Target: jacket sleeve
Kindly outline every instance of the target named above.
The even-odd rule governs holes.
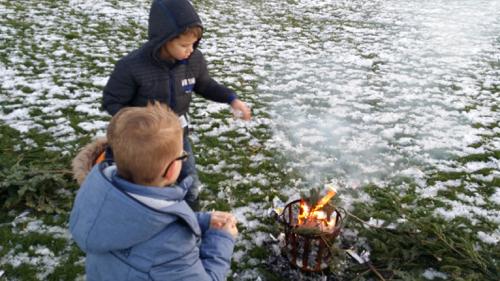
[[[197,218],[201,231],[202,235],[204,233],[209,229],[211,217],[211,213],[209,212],[196,212],[195,214]]]
[[[103,94],[102,106],[110,115],[114,115],[122,108],[128,106],[134,97],[136,93],[137,89],[137,85],[135,81],[131,72],[131,68],[127,67],[126,63],[122,60],[117,62],[117,63],[104,89]]]
[[[234,245],[234,240],[230,234],[219,230],[208,229],[202,237],[201,245],[195,247],[192,251],[188,251],[179,258],[173,259],[166,263],[160,265],[150,272],[150,277],[155,281],[163,281],[167,280],[172,281],[222,281],[226,280],[226,276],[230,268],[230,263]],[[177,251],[183,247],[186,247],[186,243],[179,242],[167,246],[168,251],[173,252]]]
[[[203,234],[200,249],[200,258],[207,273],[211,278],[213,280],[225,280],[226,275],[230,268],[231,262],[231,258],[234,248],[235,239],[230,234],[224,231],[212,229],[209,229]]]
[[[226,103],[230,104],[237,96],[233,91],[217,82],[212,78],[210,76],[208,72],[207,65],[202,53],[197,50],[196,59],[197,66],[199,70],[198,76],[196,78],[196,83],[194,89],[195,93],[200,95],[207,99],[217,102]]]

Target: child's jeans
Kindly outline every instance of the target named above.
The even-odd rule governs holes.
[[[182,163],[182,167],[178,181],[181,182],[186,176],[190,175],[193,179],[193,183],[189,189],[186,195],[185,199],[188,204],[194,209],[199,208],[198,203],[198,198],[200,186],[201,184],[199,180],[197,170],[196,172],[195,160],[192,150],[192,148],[189,140],[188,131],[187,127],[184,131],[183,144],[183,148],[189,155],[186,161]]]

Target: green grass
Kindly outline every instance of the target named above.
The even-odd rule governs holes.
[[[14,226],[1,225],[0,229],[0,243],[4,248],[0,252],[2,256],[11,251],[10,256],[21,258],[22,262],[19,266],[8,263],[2,265],[2,268],[5,272],[4,276],[9,278],[5,280],[41,280],[36,276],[49,268],[53,269],[53,272],[48,274],[44,279],[51,280],[75,280],[78,276],[82,275],[83,270],[83,265],[80,261],[82,257],[82,252],[73,244],[69,240],[62,238],[55,238],[53,234],[49,233],[36,232],[21,232],[32,220],[22,221]],[[53,256],[59,257],[59,263],[54,265],[48,264],[44,264],[43,259],[44,252],[37,253],[37,248],[50,250],[49,259]],[[63,216],[59,221],[44,225],[51,225],[65,227],[67,217]],[[38,213],[36,216],[43,219],[53,221],[53,217]]]
[[[412,206],[404,207],[408,203],[403,203],[398,190],[372,186],[365,189],[371,196],[375,200],[373,204],[356,204],[356,216],[366,221],[371,217],[381,218],[389,222],[403,217],[406,221],[395,229],[357,228],[361,237],[366,237],[372,250],[371,255],[373,264],[383,272],[391,273],[394,279],[405,279],[409,276],[417,276],[426,268],[436,268],[448,274],[452,280],[496,280],[500,273],[498,261],[500,254],[498,245],[492,247],[478,240],[472,229],[478,230],[483,227],[491,231],[494,225],[474,225],[468,220],[464,218],[457,218],[451,221],[446,221],[430,215],[430,206],[440,206],[440,201],[429,199],[421,200],[416,197]],[[347,227],[361,222],[351,219]]]
[[[37,257],[33,247],[40,246],[46,247],[61,261],[44,280],[75,280],[84,274],[83,254],[70,239],[54,237],[44,226],[67,227],[67,219],[77,186],[70,174],[70,162],[80,147],[89,142],[97,131],[88,132],[79,127],[79,123],[97,120],[107,121],[108,117],[87,115],[76,110],[77,103],[58,109],[58,113],[44,111],[45,107],[74,98],[74,93],[79,93],[78,101],[102,90],[102,86],[93,84],[93,77],[107,77],[117,59],[124,54],[122,48],[132,50],[146,39],[146,28],[134,19],[123,22],[100,19],[70,8],[67,1],[41,1],[43,15],[56,17],[57,24],[44,31],[44,25],[29,16],[31,8],[23,2],[2,1],[0,6],[16,12],[0,20],[0,24],[8,29],[0,44],[0,61],[6,68],[14,70],[19,80],[13,88],[0,88],[0,110],[5,116],[18,108],[27,107],[31,122],[40,126],[21,133],[8,124],[0,123],[0,270],[6,271],[0,280],[38,280],[36,274],[46,271],[46,266],[23,263],[15,267],[5,261],[21,253],[27,253],[31,257]],[[371,201],[353,202],[344,227],[358,234],[357,239],[344,241],[360,249],[370,248],[372,264],[389,280],[423,280],[422,274],[426,269],[433,268],[448,275],[450,280],[500,280],[499,245],[484,244],[477,236],[477,232],[493,233],[499,224],[480,216],[473,216],[474,221],[460,216],[448,222],[434,215],[436,209],[450,210],[449,200],[457,201],[464,195],[488,198],[494,194],[500,185],[497,169],[485,168],[471,173],[459,171],[426,171],[425,182],[427,188],[453,179],[462,182],[458,186],[441,190],[433,197],[421,197],[416,183],[405,177],[396,178],[389,186],[365,185],[355,190],[344,190],[345,194],[358,198],[367,193]],[[207,135],[216,130],[231,126],[230,112],[226,109],[204,116],[205,102],[195,98],[191,112],[196,129],[193,133],[197,140],[194,145],[198,165],[204,168],[198,173],[205,187],[200,197],[206,210],[218,209],[228,211],[243,210],[249,206],[260,206],[264,211],[272,207],[272,198],[277,197],[285,203],[288,189],[302,190],[308,187],[300,172],[289,168],[287,155],[266,145],[273,135],[272,128],[262,124],[251,127],[234,128],[218,136]],[[252,209],[244,218],[260,222],[255,228],[240,224],[241,242],[235,248],[246,252],[241,261],[232,263],[232,270],[236,273],[256,268],[265,280],[284,280],[265,264],[270,253],[268,248],[256,245],[253,239],[258,232],[277,234],[281,230],[274,220]],[[233,87],[244,100],[251,102],[258,118],[270,119],[265,106],[273,101],[267,98],[261,99],[254,93],[235,83]],[[377,276],[364,265],[351,264],[343,268],[343,280],[377,280]],[[217,59],[212,62],[211,69],[220,78],[230,77],[245,84],[238,76],[243,73],[253,75],[251,67],[243,69],[241,73],[230,73],[228,60]],[[454,159],[458,166],[473,162],[483,162],[500,159],[500,151],[476,153]],[[74,139],[62,141],[51,133],[58,118],[64,118],[73,130]],[[393,229],[371,227],[364,223],[372,218],[381,219],[388,224],[399,222]],[[31,39],[37,31],[63,38],[38,44]],[[287,15],[279,25],[300,26],[301,20]],[[470,146],[474,148],[483,147],[487,140],[498,138],[498,133],[492,133]],[[491,131],[498,129],[498,121],[487,124],[476,123],[473,127]],[[43,227],[37,231],[27,231],[28,222],[41,220]],[[495,212],[500,206],[486,199],[483,210]],[[207,26],[207,36],[223,36],[215,27]],[[223,166],[221,172],[208,169],[224,160],[229,167]],[[104,57],[95,57],[87,51],[102,48]],[[473,178],[474,175],[494,176],[491,182]],[[464,182],[476,184],[477,188],[473,191],[466,189]],[[36,87],[39,77],[46,74],[48,78],[42,81],[41,89]],[[477,105],[467,105],[463,112],[476,110]],[[232,171],[242,176],[242,181],[233,180]],[[251,159],[258,154],[266,158],[256,162]],[[251,81],[248,85],[256,89],[260,81]],[[202,129],[197,126],[210,122],[211,127]],[[29,209],[26,219],[16,217]],[[66,51],[59,58],[53,53],[59,50]],[[60,151],[51,151],[46,147],[57,146]],[[342,204],[343,194],[339,194],[336,202]],[[60,86],[49,97],[49,90]],[[498,105],[490,105],[494,111],[498,111]],[[67,22],[61,14],[74,20]],[[258,182],[261,176],[268,184]],[[258,193],[249,192],[253,188],[258,188]],[[112,5],[119,6],[121,2],[116,0]],[[248,262],[257,259],[257,265]],[[97,97],[93,104],[100,104]],[[203,3],[208,7],[213,3]]]

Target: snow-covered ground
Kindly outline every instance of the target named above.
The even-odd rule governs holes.
[[[440,198],[447,208],[436,208],[433,214],[449,219],[462,216],[472,221],[485,220],[500,226],[500,189],[483,191],[482,187],[500,177],[500,125],[500,2],[495,0],[465,1],[399,1],[395,0],[361,1],[304,0],[288,1],[211,0],[194,2],[205,24],[205,35],[200,47],[208,59],[213,77],[236,90],[254,109],[254,121],[247,123],[231,120],[213,120],[210,115],[227,109],[224,105],[195,101],[192,112],[195,129],[192,137],[196,147],[201,136],[216,136],[231,131],[239,132],[241,140],[256,148],[277,149],[288,157],[289,168],[302,172],[306,184],[277,188],[283,194],[292,196],[305,186],[318,186],[330,182],[341,182],[344,188],[354,189],[368,182],[386,186],[405,176],[416,183],[418,196],[439,198],[442,191],[459,189],[454,200]],[[105,84],[115,61],[144,42],[150,1],[71,0],[55,8],[41,0],[23,6],[0,0],[0,39],[2,43],[0,71],[0,121],[23,133],[33,130],[50,135],[54,140],[47,143],[45,148],[67,152],[73,150],[75,141],[84,136],[103,134],[108,116],[100,110],[101,87]],[[267,235],[257,230],[260,224],[256,217],[265,215],[270,207],[271,198],[267,201],[232,209],[242,223],[255,234],[241,238],[235,260],[244,260],[245,249],[261,244]],[[232,178],[221,183],[220,199],[242,184],[273,186],[275,174],[242,175],[231,170],[240,165],[236,155],[234,161],[199,166],[199,170],[210,173],[227,172]],[[456,180],[434,181],[429,185],[429,178],[436,173],[463,173],[467,175]],[[478,237],[486,243],[497,244],[500,239],[500,230],[479,233]],[[263,142],[252,134],[263,125],[272,128],[273,136]],[[256,165],[268,156],[256,152],[249,160]],[[23,260],[19,255],[10,254],[1,263]],[[238,272],[240,278],[257,276],[254,270]],[[77,123],[69,119],[68,110],[81,116]],[[37,145],[29,138],[24,138],[25,145]],[[251,191],[257,195],[267,191],[256,188]],[[346,193],[342,199],[348,203],[352,199]],[[215,148],[206,154],[224,153]],[[478,160],[463,160],[479,154]],[[259,261],[245,260],[250,265]],[[44,255],[44,248],[35,251]]]
[[[418,184],[418,192],[423,196],[436,196],[436,190],[463,187],[466,194],[460,193],[458,202],[447,202],[451,209],[436,209],[436,214],[451,219],[457,216],[465,216],[471,219],[483,218],[496,223],[500,222],[500,213],[497,208],[482,209],[481,205],[499,206],[496,195],[478,193],[478,182],[490,183],[500,176],[500,162],[498,156],[500,145],[499,111],[500,99],[500,1],[320,1],[295,1],[295,5],[280,1],[265,1],[258,10],[251,10],[261,22],[273,22],[269,27],[260,28],[270,32],[254,35],[262,49],[255,52],[258,64],[258,71],[265,69],[264,81],[258,85],[257,94],[270,100],[269,105],[275,129],[274,140],[284,148],[293,160],[290,164],[302,171],[313,184],[341,178],[354,188],[363,183],[374,182],[384,186],[403,176],[413,178]],[[426,181],[429,175],[438,172],[453,172],[470,174],[470,180],[448,181],[429,186]],[[474,154],[492,155],[483,161],[460,162],[456,160]],[[486,177],[476,174],[480,169],[492,169]],[[500,238],[500,231],[493,234],[497,243]],[[242,33],[255,34],[253,30]]]

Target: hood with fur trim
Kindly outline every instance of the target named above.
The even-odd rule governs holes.
[[[94,165],[96,160],[105,150],[107,146],[107,140],[104,136],[104,138],[99,138],[83,147],[77,155],[72,162],[72,166],[73,176],[79,185],[83,183],[86,177]]]

